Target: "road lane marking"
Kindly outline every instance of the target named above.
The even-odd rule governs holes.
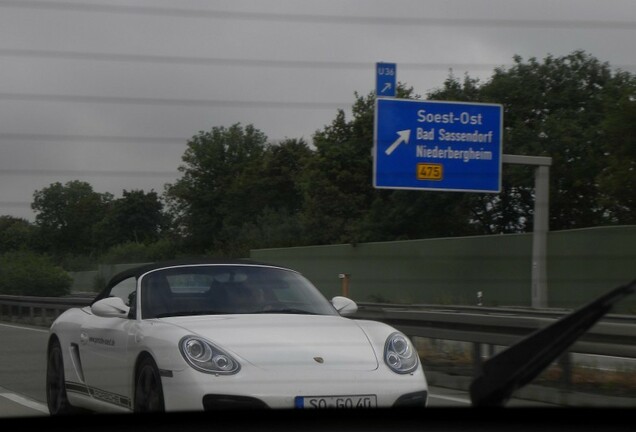
[[[49,333],[48,332],[50,331],[47,329],[39,329],[30,327],[26,327],[15,325],[4,324],[0,323],[1,328],[2,327],[15,328],[15,329],[28,330],[39,332]]]
[[[14,393],[0,393],[0,396],[10,400],[18,404],[37,411],[47,414],[49,414],[49,411],[46,405],[31,399],[29,399]]]
[[[439,399],[462,403],[471,405],[471,401],[466,399],[448,396],[429,394],[429,397]]]

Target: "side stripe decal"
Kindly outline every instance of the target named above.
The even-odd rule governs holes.
[[[90,396],[96,399],[122,407],[129,409],[132,409],[132,401],[127,397],[85,385],[67,381],[65,384],[67,392],[72,392],[82,394],[86,396]]]

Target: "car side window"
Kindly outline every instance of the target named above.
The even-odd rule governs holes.
[[[136,278],[132,277],[120,282],[116,285],[111,288],[109,296],[112,297],[118,297],[122,299],[126,305],[130,307],[134,306],[134,302],[136,290]]]

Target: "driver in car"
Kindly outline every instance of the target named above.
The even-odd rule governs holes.
[[[247,313],[261,310],[265,303],[265,299],[262,290],[250,287],[244,284],[236,283],[227,289],[228,299],[230,304],[236,313]]]

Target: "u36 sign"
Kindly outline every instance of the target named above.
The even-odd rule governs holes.
[[[436,190],[478,192],[500,192],[501,183],[503,108],[497,104],[487,104],[429,101],[388,98],[378,98],[376,102],[374,146],[374,187],[379,188]]]

